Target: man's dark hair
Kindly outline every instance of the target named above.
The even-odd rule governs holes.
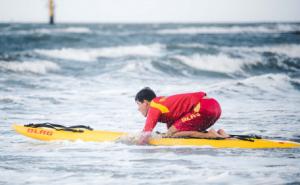
[[[135,101],[142,102],[144,102],[144,100],[151,101],[156,97],[156,95],[152,89],[148,87],[146,87],[142,89],[136,94],[135,99]]]

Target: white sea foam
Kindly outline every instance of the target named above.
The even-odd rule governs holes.
[[[0,69],[5,70],[7,70],[17,72],[28,72],[38,74],[45,74],[50,71],[56,71],[60,69],[60,67],[55,63],[48,61],[34,61],[16,62],[8,62],[0,61]]]
[[[298,31],[300,30],[300,26],[296,25],[282,24],[277,24],[279,25],[271,26],[266,25],[254,26],[230,26],[232,27],[224,26],[205,26],[191,27],[172,29],[166,29],[160,30],[156,33],[163,34],[218,34],[239,33],[276,33],[285,32]]]
[[[35,50],[37,53],[48,56],[56,58],[84,61],[94,61],[99,57],[103,57],[114,58],[128,56],[142,56],[147,57],[156,56],[160,56],[164,47],[163,45],[159,44],[154,44],[150,45],[142,45],[124,46],[110,47],[106,48],[84,49],[79,49],[67,48],[51,50]]]
[[[230,73],[241,72],[244,65],[247,64],[255,63],[255,61],[251,61],[251,60],[247,61],[246,59],[242,59],[232,58],[224,54],[214,55],[204,55],[194,54],[196,55],[189,56],[185,56],[179,55],[174,57],[174,58],[179,60],[185,64],[194,68],[207,71],[219,72],[226,73]]]

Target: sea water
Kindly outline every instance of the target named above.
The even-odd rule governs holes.
[[[13,123],[22,124],[48,122],[67,125],[86,124],[96,129],[129,132],[136,135],[142,130],[145,119],[138,111],[134,98],[137,91],[147,86],[155,90],[157,94],[165,96],[179,93],[203,91],[220,102],[223,112],[220,120],[214,125],[215,130],[221,128],[233,134],[256,134],[273,139],[300,141],[300,23],[262,23],[258,24],[59,24],[52,26],[44,24],[0,24],[0,185],[77,184],[177,184],[300,184],[300,149],[220,149],[192,147],[184,147],[140,146],[132,144],[108,142],[101,143],[69,142],[43,142],[24,137],[13,131],[11,127]],[[166,127],[162,124],[158,124],[156,130],[164,132]]]

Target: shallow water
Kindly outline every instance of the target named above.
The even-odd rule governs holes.
[[[121,143],[47,142],[35,141],[17,134],[11,128],[12,123],[50,122],[68,125],[85,124],[97,129],[129,132],[136,134],[143,128],[144,118],[138,113],[134,98],[136,92],[146,86],[153,88],[160,95],[165,95],[202,90],[219,101],[223,111],[220,121],[213,128],[223,128],[232,134],[257,134],[273,139],[300,141],[300,108],[300,39],[299,35],[300,23],[279,23],[277,24],[159,24],[133,25],[103,24],[61,25],[1,24],[0,29],[0,130],[0,184],[120,184],[125,182],[132,184],[300,184],[300,149],[270,149],[266,150],[240,149],[221,149],[186,147],[176,147],[140,146]],[[163,132],[165,128],[163,124],[159,124],[156,130]]]

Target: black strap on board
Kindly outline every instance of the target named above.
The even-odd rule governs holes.
[[[230,138],[234,138],[246,141],[254,142],[254,139],[262,139],[262,137],[258,135],[252,134],[248,135],[230,135],[229,134]]]
[[[39,128],[51,128],[58,131],[62,131],[79,132],[84,132],[84,130],[94,130],[91,127],[83,125],[66,126],[58,124],[56,124],[47,122],[45,123],[31,123],[23,126],[26,126],[24,127]]]

